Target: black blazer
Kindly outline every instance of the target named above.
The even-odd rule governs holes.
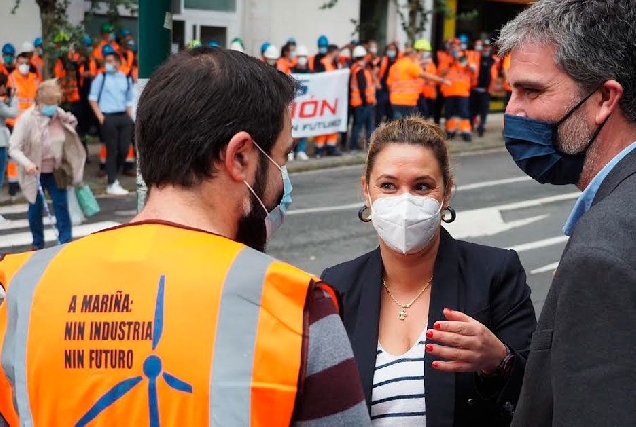
[[[494,332],[515,354],[515,361],[508,381],[484,380],[474,373],[445,373],[434,370],[431,365],[434,359],[431,355],[425,354],[424,375],[428,427],[465,426],[495,427],[508,425],[518,398],[530,343],[530,337],[536,326],[536,320],[525,273],[516,252],[458,241],[442,228],[441,240],[434,268],[434,275],[429,312],[429,326],[439,320],[445,320],[442,311],[445,307],[461,311],[478,320]],[[351,341],[363,385],[367,406],[370,408],[377,349],[383,266],[379,248],[354,260],[326,269],[322,275],[323,280],[335,287],[343,296],[343,320]]]
[[[564,251],[546,299],[532,343],[525,377],[518,408],[513,421],[513,426],[534,427],[552,426],[619,427],[636,425],[636,297],[636,151],[632,151],[614,167],[601,184],[589,211],[580,218]]]

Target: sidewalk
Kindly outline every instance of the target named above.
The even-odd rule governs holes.
[[[502,135],[503,123],[503,114],[499,113],[489,114],[485,135],[481,138],[474,134],[472,143],[467,143],[460,140],[449,141],[449,150],[452,155],[458,155],[469,153],[504,149],[504,143]],[[287,169],[291,173],[333,168],[364,163],[366,155],[362,153],[351,155],[345,153],[341,156],[317,159],[311,158],[306,161],[297,160],[287,164]],[[99,169],[99,144],[93,142],[89,147],[89,156],[91,163],[85,166],[85,181],[91,188],[96,195],[105,194],[106,186],[106,179],[97,177]],[[119,180],[122,186],[132,192],[136,192],[136,177],[120,176]],[[6,198],[6,184],[0,193],[0,206],[11,203]],[[19,195],[13,203],[24,203],[24,199]],[[313,152],[313,148],[309,142],[308,147],[308,154]]]

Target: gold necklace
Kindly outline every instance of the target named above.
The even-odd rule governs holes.
[[[403,304],[398,301],[394,296],[387,285],[384,279],[382,280],[382,284],[389,296],[396,305],[400,307],[400,310],[398,316],[400,320],[404,321],[407,316],[407,311],[419,298],[429,287],[432,282],[433,278],[432,276],[429,280],[415,297],[407,304]]]

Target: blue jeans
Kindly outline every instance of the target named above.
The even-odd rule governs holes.
[[[393,111],[393,115],[394,119],[398,119],[408,117],[413,115],[417,115],[419,112],[417,106],[405,106],[393,105],[392,107]]]
[[[5,147],[0,147],[0,190],[1,190],[6,172],[7,160],[7,148]]]
[[[363,127],[367,128],[365,138],[367,142],[368,142],[375,127],[375,111],[373,105],[363,105],[354,108],[354,116],[355,114],[354,124],[350,141],[350,150],[358,150],[358,140]]]
[[[72,237],[71,222],[68,206],[67,190],[57,188],[54,177],[52,173],[44,173],[39,176],[43,188],[51,197],[56,220],[56,227],[58,231],[60,244],[71,242]],[[41,195],[38,193],[35,203],[29,204],[28,213],[29,226],[33,237],[33,246],[36,250],[44,248],[44,233],[42,216],[43,214],[43,201]]]
[[[307,138],[305,137],[298,139],[294,151],[297,153],[302,152],[306,152],[306,150]]]

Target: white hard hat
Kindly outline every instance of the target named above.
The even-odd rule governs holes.
[[[278,48],[274,45],[270,45],[265,51],[263,56],[267,59],[273,59],[271,60],[278,59],[280,56],[280,52]]]
[[[309,52],[306,46],[302,45],[296,47],[296,55],[299,56],[309,56]]]
[[[21,48],[20,53],[29,53],[34,51],[34,47],[32,43],[28,41],[26,41],[22,44]]]
[[[363,58],[366,56],[367,52],[367,51],[364,46],[356,46],[353,51],[352,57],[355,58]]]
[[[243,53],[244,53],[244,51],[243,47],[240,42],[236,41],[230,44],[230,49],[233,50]]]

